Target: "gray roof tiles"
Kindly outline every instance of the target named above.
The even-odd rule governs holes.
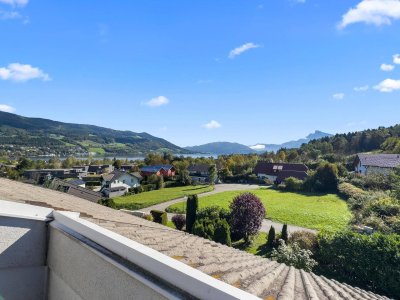
[[[257,256],[179,231],[121,212],[59,192],[0,178],[0,198],[50,207],[59,210],[81,211],[81,217],[138,242],[150,247],[216,278],[260,297],[286,300],[319,299],[387,299],[387,298],[319,276],[309,273]]]
[[[361,153],[357,155],[357,156],[363,166],[372,166],[384,168],[392,168],[399,167],[400,165],[400,154],[371,154]]]

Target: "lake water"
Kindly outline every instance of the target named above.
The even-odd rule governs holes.
[[[144,156],[106,156],[102,157],[98,156],[100,157],[93,157],[91,158],[95,160],[97,159],[101,159],[105,158],[114,159],[114,157],[119,160],[126,160],[130,161],[139,160],[144,160]],[[204,157],[208,158],[211,157],[215,159],[219,156],[215,154],[172,154],[175,156],[179,156],[195,158],[200,158]],[[38,157],[29,157],[30,159],[35,160],[48,160],[52,158],[54,158],[50,156],[42,156]],[[81,160],[85,160],[89,158],[90,157],[76,157],[76,159]],[[64,160],[68,157],[57,157],[61,160]]]

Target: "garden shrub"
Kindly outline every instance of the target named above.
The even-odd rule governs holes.
[[[354,199],[359,199],[364,196],[365,196],[366,192],[359,188],[349,183],[345,182],[338,184],[338,191],[341,196],[345,199],[353,198]]]
[[[196,195],[191,195],[187,198],[186,211],[186,228],[187,232],[192,233],[193,226],[196,220],[196,216],[198,208],[198,196]]]
[[[334,276],[338,279],[372,290],[378,293],[383,293],[391,297],[398,298],[400,294],[400,236],[395,234],[388,234],[375,233],[371,235],[365,235],[346,231],[333,234],[322,234],[319,238],[319,248],[317,258],[320,265],[320,271],[329,276]]]
[[[261,201],[258,197],[251,193],[244,193],[235,197],[230,205],[231,212],[230,223],[232,233],[248,242],[249,242],[250,237],[258,233],[261,227],[263,219],[265,218],[266,211]]]
[[[318,264],[315,260],[311,258],[312,254],[311,250],[301,249],[297,243],[293,243],[292,245],[286,245],[284,241],[280,238],[278,248],[272,250],[271,257],[272,259],[277,261],[280,263],[284,263],[289,266],[293,266],[298,269],[302,269],[310,273],[314,267]]]
[[[112,200],[114,199],[108,198],[103,198],[98,201],[98,204],[108,207],[116,209],[117,207],[114,201]]]
[[[289,177],[285,179],[284,183],[285,187],[284,189],[288,191],[301,191],[303,188],[303,181],[294,177]]]
[[[165,225],[167,225],[168,221],[167,213],[162,211],[156,210],[151,210],[150,212],[153,218],[153,221],[160,224]]]
[[[176,215],[174,215],[171,220],[174,224],[176,228],[176,229],[180,230],[184,227],[186,223],[186,219],[184,215],[178,214]]]
[[[308,250],[315,254],[317,252],[318,246],[318,242],[317,235],[311,232],[307,231],[298,231],[291,233],[288,242],[288,244],[292,244],[296,243],[298,244],[300,248]]]
[[[222,220],[218,220],[214,226],[215,228],[213,240],[216,242],[227,245],[227,246],[231,246],[231,242],[230,227],[227,221],[223,219]]]

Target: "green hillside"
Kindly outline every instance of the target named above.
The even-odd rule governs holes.
[[[0,112],[0,151],[6,152],[9,151],[23,155],[44,155],[48,154],[65,155],[75,155],[93,153],[100,155],[141,155],[153,151],[169,151],[175,153],[190,153],[190,151],[181,148],[163,139],[155,137],[146,133],[137,133],[130,131],[122,131],[91,125],[65,123],[39,118],[30,118],[4,112]]]

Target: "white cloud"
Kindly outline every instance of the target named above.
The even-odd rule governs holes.
[[[400,64],[400,54],[397,54],[393,55],[393,63],[396,64]]]
[[[159,96],[154,98],[153,98],[146,102],[144,102],[144,104],[150,107],[157,107],[168,104],[169,103],[169,99],[164,96]]]
[[[356,7],[349,10],[343,15],[340,23],[338,26],[340,30],[351,24],[363,22],[361,23],[372,24],[378,26],[383,25],[387,25],[391,24],[392,20],[400,19],[400,0],[362,0]]]
[[[12,113],[13,113],[17,110],[15,108],[5,104],[0,104],[0,111]]]
[[[29,0],[0,0],[0,4],[1,3],[13,6],[18,6],[22,7],[28,4]]]
[[[232,59],[251,49],[258,48],[261,46],[253,43],[246,43],[230,51],[229,55],[227,56],[231,59]]]
[[[261,144],[256,144],[258,145],[250,146],[251,149],[256,150],[261,150],[265,149],[265,145]]]
[[[222,125],[218,122],[214,120],[212,120],[208,123],[203,125],[203,127],[207,128],[208,129],[216,129],[221,127]]]
[[[340,100],[344,99],[345,95],[344,93],[337,93],[333,95],[333,98],[337,100]]]
[[[364,86],[354,87],[354,91],[359,92],[363,92],[368,90],[369,88],[369,86],[367,85]]]
[[[45,81],[51,80],[48,74],[45,73],[40,69],[27,64],[12,63],[5,67],[0,67],[0,79],[5,80],[9,80],[19,82],[23,82],[34,79],[39,79]]]
[[[380,91],[380,92],[384,92],[388,93],[396,90],[400,90],[400,80],[388,79],[386,79],[384,80],[376,86],[373,88]]]
[[[6,11],[0,10],[0,20],[5,20],[18,19],[22,18],[22,16],[19,12],[15,11]]]
[[[380,69],[383,71],[388,72],[392,71],[395,67],[393,65],[387,64],[381,64]]]

